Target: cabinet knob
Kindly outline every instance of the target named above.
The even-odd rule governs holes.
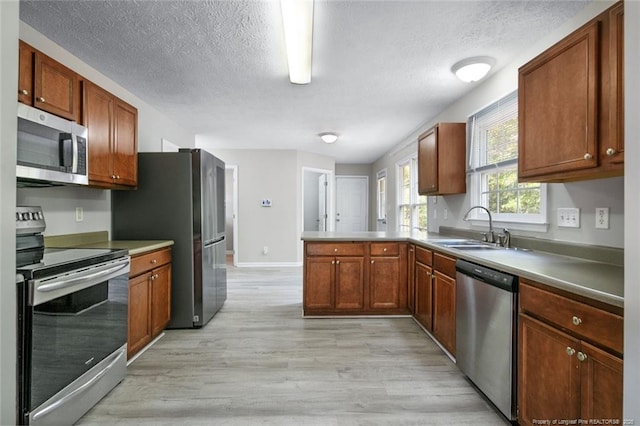
[[[338,252],[338,249],[336,248],[334,248],[334,252]]]
[[[115,177],[117,176],[113,175],[110,177],[115,180],[117,178]]]
[[[375,261],[373,260],[372,259],[370,263],[373,264],[374,264]]]
[[[42,103],[45,103],[45,98],[41,97],[38,97],[37,100],[38,101]]]
[[[608,148],[606,151],[606,155],[610,157],[616,154],[617,152],[616,150],[612,148]]]
[[[591,160],[593,157],[593,155],[589,153],[585,153],[583,158],[585,159],[583,160]]]
[[[25,89],[21,89],[20,91],[19,89],[19,93],[23,95],[27,95],[30,93]]]
[[[578,316],[573,316],[572,319],[572,323],[577,326],[581,324],[582,322],[581,318],[577,317]]]
[[[120,177],[121,176],[117,175],[116,174],[115,179],[120,179]]]
[[[148,278],[152,281],[156,280],[155,279],[155,275],[152,275]]]
[[[575,354],[575,349],[571,348],[572,347],[567,347],[566,350],[567,355],[572,356]]]
[[[579,361],[583,362],[587,360],[587,355],[582,352],[578,352],[577,357]]]
[[[387,252],[387,248],[383,248],[383,252]]]
[[[336,264],[338,264],[339,266],[340,262],[339,259],[338,261],[337,259]]]
[[[150,263],[155,264],[157,263],[157,260],[156,259],[152,259],[150,262]]]
[[[335,264],[335,260],[332,260],[331,264],[333,264],[331,265]]]

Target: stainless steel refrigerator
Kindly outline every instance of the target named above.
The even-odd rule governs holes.
[[[112,240],[140,240],[169,239],[175,241],[172,250],[172,283],[170,328],[198,328],[204,326],[224,304],[227,296],[226,272],[225,221],[225,163],[206,151],[199,149],[182,149],[178,152],[138,153],[138,189],[134,191],[112,191]]]

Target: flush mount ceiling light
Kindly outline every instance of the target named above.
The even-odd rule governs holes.
[[[319,134],[319,135],[323,142],[328,143],[326,144],[331,144],[337,141],[338,137],[335,133],[325,132],[327,133],[323,133]]]
[[[465,82],[475,82],[485,77],[495,62],[491,57],[473,57],[458,62],[452,66],[451,71],[461,80]]]
[[[311,79],[312,42],[313,22],[313,0],[281,0],[281,7],[283,23],[290,82],[294,84],[309,84]]]

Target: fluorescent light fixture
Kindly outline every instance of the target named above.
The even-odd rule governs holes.
[[[290,82],[294,84],[310,84],[311,78],[312,43],[313,21],[313,0],[281,0],[281,4],[286,50]]]
[[[322,133],[318,135],[321,137],[322,141],[328,144],[331,144],[337,141],[338,137],[336,134],[327,132],[328,133]]]
[[[474,82],[479,80],[486,76],[495,62],[491,57],[473,57],[458,62],[452,66],[451,70],[459,79],[465,82]]]

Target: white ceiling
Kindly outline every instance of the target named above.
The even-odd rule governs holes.
[[[297,149],[335,157],[337,163],[371,163],[473,87],[457,80],[450,70],[453,63],[471,56],[491,56],[496,59],[495,71],[509,62],[523,46],[530,45],[579,12],[589,0],[571,1],[486,0],[466,1],[365,1],[317,0],[314,7],[313,64],[311,85],[299,86],[289,84],[278,1],[199,0],[183,1],[119,0],[20,1],[20,19],[148,103],[219,148]],[[317,135],[328,130],[340,134],[339,142],[325,146]]]

